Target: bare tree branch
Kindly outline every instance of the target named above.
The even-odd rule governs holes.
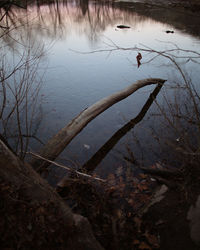
[[[31,152],[27,152],[27,153],[32,155],[36,157],[37,158],[41,159],[47,162],[62,168],[67,170],[78,175],[88,178],[94,179],[102,182],[106,182],[106,180],[96,177],[94,177],[92,176],[81,172],[73,169],[69,167],[65,166],[54,161],[49,160],[35,153]]]
[[[59,131],[56,135],[52,137],[42,149],[39,153],[42,157],[52,160],[54,160],[65,148],[78,133],[92,120],[107,109],[116,103],[126,98],[139,89],[145,86],[153,84],[163,84],[166,80],[155,78],[147,79],[138,81],[134,83],[122,90],[112,95],[102,99],[83,111],[76,117],[65,127]],[[45,168],[50,164],[40,159],[33,159],[30,163],[36,170],[40,171]]]

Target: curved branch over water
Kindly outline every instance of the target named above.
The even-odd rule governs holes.
[[[164,84],[165,80],[157,78],[151,78],[149,79],[140,80],[134,83],[120,91],[102,99],[84,110],[70,122],[54,136],[49,140],[39,153],[41,156],[50,160],[55,160],[58,156],[65,148],[78,133],[91,121],[100,114],[113,105],[129,96],[133,93],[139,89],[148,85],[155,84]],[[49,163],[44,161],[40,159],[32,159],[30,163],[37,171],[41,171],[50,165]]]
[[[82,169],[87,171],[89,174],[89,172],[93,172],[97,166],[106,156],[110,151],[125,134],[135,127],[135,125],[139,123],[144,117],[151,106],[154,100],[160,91],[162,87],[162,84],[158,84],[158,85],[150,95],[148,99],[138,115],[133,119],[131,120],[122,127],[108,140],[82,167]]]

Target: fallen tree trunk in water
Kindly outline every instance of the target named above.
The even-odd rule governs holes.
[[[163,84],[166,80],[155,78],[146,79],[137,81],[137,82],[132,84],[124,89],[107,97],[102,99],[84,110],[77,116],[65,127],[59,131],[56,135],[51,138],[38,154],[45,158],[51,160],[55,160],[57,157],[65,148],[78,133],[92,120],[107,109],[116,103],[126,98],[139,89],[145,86],[153,84]],[[40,172],[51,164],[40,159],[32,159],[30,163],[36,170]]]
[[[17,156],[12,153],[4,143],[0,140],[0,189],[1,205],[0,214],[1,218],[0,229],[0,244],[3,249],[57,249],[70,249],[74,250],[81,249],[96,249],[100,250],[103,249],[95,238],[93,234],[88,220],[82,216],[72,213],[71,209],[67,206],[58,194],[49,186],[47,182],[40,177],[31,167],[31,166],[22,162]]]
[[[110,151],[118,142],[125,134],[135,127],[135,125],[139,123],[144,117],[151,106],[162,86],[161,84],[158,84],[154,90],[150,95],[148,99],[138,115],[123,126],[116,132],[114,134],[91,158],[80,168],[85,172],[90,173],[94,171],[95,169]]]

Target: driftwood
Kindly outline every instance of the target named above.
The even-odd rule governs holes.
[[[112,95],[102,99],[84,110],[77,116],[65,127],[59,131],[56,135],[51,138],[38,154],[45,158],[51,160],[55,160],[57,157],[65,148],[78,133],[92,120],[107,109],[116,103],[126,98],[139,89],[145,86],[153,84],[162,84],[166,81],[162,79],[152,78],[150,79],[146,79],[137,81],[137,82],[132,84],[126,88]],[[31,159],[30,163],[37,171],[41,171],[51,164],[40,159]]]
[[[151,94],[138,115],[133,119],[132,119],[127,123],[123,126],[116,132],[114,134],[90,159],[83,165],[81,169],[89,173],[94,171],[97,166],[106,156],[118,142],[121,138],[138,124],[144,117],[151,106],[154,100],[162,87],[162,84],[158,84],[158,85]]]
[[[183,175],[180,170],[163,169],[155,169],[143,167],[141,167],[141,168],[144,172],[153,176],[156,176],[168,179],[170,178],[177,177],[182,177]]]
[[[1,249],[34,249],[52,249],[56,248],[63,249],[70,249],[74,250],[81,249],[103,249],[93,235],[91,227],[88,221],[85,217],[72,213],[71,209],[67,206],[59,195],[49,186],[47,182],[40,177],[40,175],[35,172],[30,165],[22,162],[16,155],[12,153],[4,143],[0,139],[0,190],[1,204],[0,215],[1,219],[0,228],[0,241]]]

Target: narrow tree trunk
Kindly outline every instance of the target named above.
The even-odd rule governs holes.
[[[0,243],[1,249],[74,249],[76,250],[83,249],[87,250],[102,249],[102,248],[93,235],[90,225],[87,219],[77,214],[73,214],[68,206],[63,201],[59,195],[28,165],[19,160],[19,158],[11,152],[0,139],[0,195],[1,199],[0,204],[0,214],[1,218],[0,227]]]
[[[52,137],[42,149],[39,153],[41,156],[50,160],[54,160],[65,148],[78,133],[92,120],[107,109],[116,103],[124,99],[129,96],[137,90],[145,86],[153,84],[162,84],[166,81],[162,79],[151,78],[153,79],[146,79],[138,81],[132,84],[126,88],[112,95],[102,99],[94,104],[83,111],[76,117],[65,127],[59,131],[56,135]],[[49,163],[44,161],[40,159],[33,159],[30,163],[38,172],[49,166]]]

